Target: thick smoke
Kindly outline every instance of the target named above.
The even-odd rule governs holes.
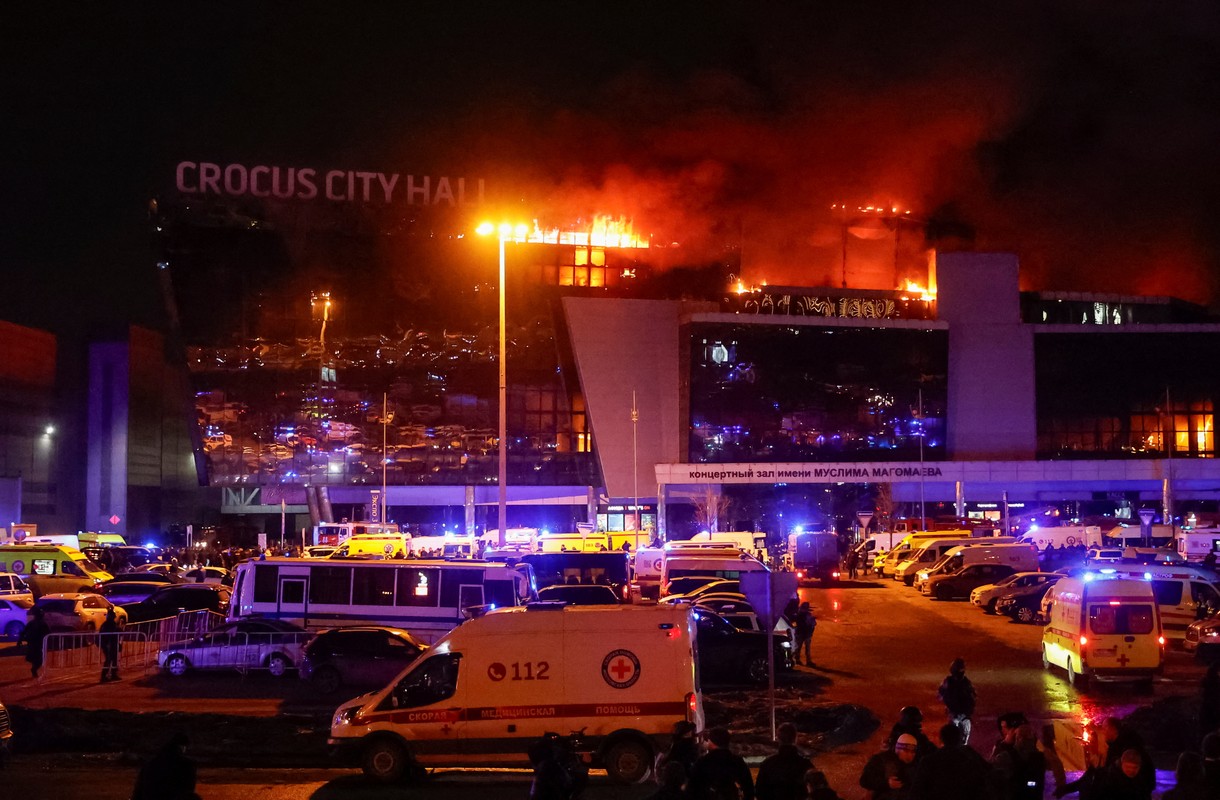
[[[929,248],[1015,251],[1022,258],[1023,288],[1168,294],[1209,302],[1215,289],[1216,244],[1207,189],[1196,177],[1215,173],[1218,93],[1207,76],[1216,74],[1214,11],[1198,6],[1194,18],[1091,7],[1030,7],[1019,17],[996,20],[969,9],[932,21],[909,9],[890,20],[836,19],[834,30],[770,27],[757,21],[730,39],[733,58],[675,73],[643,60],[615,73],[578,101],[562,105],[512,94],[482,101],[435,139],[448,160],[473,160],[496,188],[512,187],[497,199],[513,212],[559,223],[600,214],[627,216],[665,248],[652,255],[662,265],[739,260],[747,282],[837,286],[843,278],[844,228],[849,283],[890,289],[905,276],[920,277]],[[865,221],[831,208],[837,204],[889,206],[912,211],[899,222]]]

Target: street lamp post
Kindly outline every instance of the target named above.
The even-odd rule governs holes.
[[[498,233],[499,272],[498,277],[499,332],[498,433],[498,545],[503,548],[506,543],[507,517],[507,402],[506,359],[506,316],[505,283],[506,268],[505,247],[507,241],[516,233],[523,237],[528,230],[522,225],[501,224],[498,228],[490,223],[483,223],[477,227],[477,234],[486,236],[494,232]]]
[[[635,553],[639,551],[639,538],[641,517],[639,504],[637,430],[639,418],[635,389],[633,390],[632,399],[631,419],[633,428],[633,477],[634,509]]]

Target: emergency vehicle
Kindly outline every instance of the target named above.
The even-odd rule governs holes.
[[[674,723],[686,719],[702,730],[704,720],[696,669],[695,630],[689,605],[566,606],[538,602],[524,607],[497,610],[463,623],[419,656],[400,676],[383,689],[345,703],[334,713],[328,742],[340,752],[359,757],[366,775],[391,782],[417,773],[421,767],[528,767],[528,747],[549,731],[563,735],[580,730],[584,756],[618,782],[639,782],[650,773],[656,754],[668,746]]]
[[[1063,577],[1049,590],[1046,600],[1049,621],[1043,631],[1042,660],[1045,670],[1055,665],[1066,670],[1068,682],[1076,686],[1081,680],[1140,680],[1151,685],[1152,677],[1163,669],[1165,640],[1152,584],[1149,580],[1087,574],[1080,578]]]
[[[1215,573],[1198,565],[1182,564],[1148,564],[1114,563],[1096,569],[1098,575],[1130,578],[1149,582],[1155,595],[1165,636],[1171,642],[1182,642],[1191,623],[1212,611],[1220,608],[1220,590],[1217,586]]]

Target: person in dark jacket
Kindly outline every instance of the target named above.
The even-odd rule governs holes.
[[[1162,800],[1210,800],[1213,796],[1208,793],[1205,781],[1204,763],[1202,757],[1198,752],[1186,751],[1179,755],[1175,771],[1175,786],[1162,794]]]
[[[804,791],[803,782],[805,774],[813,768],[811,761],[796,748],[797,732],[795,725],[785,722],[777,727],[777,741],[779,746],[777,752],[764,760],[759,769],[755,787],[756,797],[760,800],[800,800]]]
[[[667,761],[661,768],[657,777],[658,789],[646,797],[646,800],[687,800],[686,783],[688,778],[685,766],[679,761]]]
[[[962,730],[951,721],[940,728],[942,747],[924,758],[917,766],[911,792],[912,800],[987,800],[989,788],[988,781],[990,769],[983,757],[961,741]]]
[[[1212,733],[1203,738],[1201,746],[1201,752],[1204,764],[1204,782],[1210,797],[1220,797],[1220,733]]]
[[[1199,710],[1200,738],[1220,730],[1220,661],[1216,661],[1210,664],[1200,685],[1200,706]]]
[[[700,755],[698,743],[695,738],[696,727],[692,722],[681,720],[673,725],[673,735],[669,749],[658,756],[654,766],[654,777],[660,784],[662,773],[667,763],[676,762],[681,764],[684,772],[684,780],[691,776],[694,764]]]
[[[860,786],[870,791],[870,800],[909,800],[915,773],[918,743],[912,734],[901,734],[893,744],[892,749],[888,748],[872,756],[866,764],[859,780]]]
[[[1147,755],[1134,748],[1129,748],[1121,753],[1103,772],[1097,790],[1097,797],[1103,800],[1151,800],[1155,780],[1151,786],[1143,776],[1146,771],[1151,768]]]
[[[838,794],[831,788],[824,774],[816,769],[810,769],[805,775],[803,780],[804,786],[804,793],[800,796],[802,800],[842,800]]]
[[[1155,789],[1156,781],[1155,769],[1150,756],[1145,748],[1141,737],[1117,717],[1108,717],[1102,725],[1102,736],[1106,744],[1104,767],[1107,775],[1118,770],[1119,762],[1126,752],[1133,750],[1140,756],[1138,782],[1139,786],[1150,794]]]
[[[25,660],[30,664],[32,677],[37,678],[43,663],[43,652],[44,640],[51,632],[42,608],[35,606],[32,610],[32,618],[23,630],[19,638],[19,642],[26,642]]]
[[[1012,739],[1011,746],[999,749],[992,763],[995,770],[993,776],[996,789],[994,793],[998,800],[1042,800],[1045,792],[1046,757],[1038,750],[1036,735],[1031,725],[1025,723],[1015,729]]]
[[[730,736],[725,728],[712,728],[704,734],[708,749],[695,763],[689,785],[689,796],[695,800],[754,800],[754,785],[751,773],[743,758],[730,751]]]
[[[184,733],[174,733],[162,749],[151,758],[140,770],[130,800],[200,800],[195,792],[196,782],[196,764],[185,754],[189,740]]]
[[[815,630],[817,622],[808,602],[801,602],[792,621],[795,637],[793,652],[794,663],[799,664],[803,652],[806,666],[812,666],[811,649],[811,640]]]
[[[949,674],[942,682],[938,690],[938,697],[944,704],[950,721],[961,729],[961,744],[968,744],[971,731],[971,719],[976,705],[976,693],[972,683],[965,673],[965,660],[959,656],[950,665]]]
[[[118,668],[120,645],[119,628],[114,607],[108,609],[106,617],[99,629],[99,637],[98,642],[103,658],[101,677],[101,683],[119,680]]]
[[[917,761],[935,750],[935,746],[922,730],[923,715],[919,708],[914,706],[906,706],[901,709],[899,720],[892,727],[887,741],[891,748],[901,735],[908,734],[914,737],[917,743]]]

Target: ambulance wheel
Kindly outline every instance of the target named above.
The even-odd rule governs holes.
[[[633,739],[624,738],[617,741],[608,748],[604,760],[608,777],[617,782],[634,784],[642,781],[648,776],[652,763],[651,751],[644,745]]]
[[[1067,674],[1067,679],[1070,685],[1078,689],[1083,690],[1087,681],[1087,677],[1076,672],[1072,660],[1069,658],[1066,668]]]
[[[411,759],[404,745],[390,737],[382,736],[375,739],[365,747],[362,764],[364,775],[384,783],[393,783],[401,781],[411,773]]]
[[[1049,660],[1045,646],[1043,646],[1041,653],[1041,658],[1042,666],[1044,670],[1048,670],[1051,668],[1051,664]]]

